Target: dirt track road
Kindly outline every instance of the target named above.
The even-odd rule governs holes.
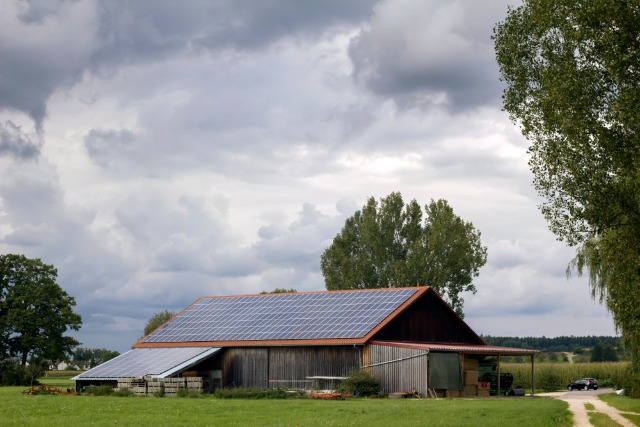
[[[613,420],[623,426],[627,427],[635,427],[635,424],[622,416],[620,411],[612,407],[600,400],[597,396],[604,393],[612,393],[614,389],[606,389],[582,391],[570,391],[535,394],[538,396],[547,396],[566,401],[569,405],[569,410],[574,414],[574,426],[581,427],[591,426],[588,417],[588,413],[584,403],[590,403],[596,408],[595,412],[607,414]]]

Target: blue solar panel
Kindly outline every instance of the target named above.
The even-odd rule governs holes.
[[[250,340],[291,340],[355,338],[362,338],[373,329],[403,303],[417,292],[418,288],[401,288],[395,289],[313,293],[281,294],[229,297],[208,297],[200,299],[169,322],[142,340],[143,343],[177,342],[241,341]]]
[[[219,348],[203,347],[175,347],[173,348],[140,348],[129,351],[73,378],[83,380],[95,378],[105,379],[106,378],[111,378],[115,379],[119,378],[153,376],[161,376],[174,368],[190,361],[196,360],[200,357],[204,357],[214,353]]]

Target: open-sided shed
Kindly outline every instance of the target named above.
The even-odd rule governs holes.
[[[346,376],[353,370],[367,369],[380,380],[385,392],[414,391],[426,396],[430,391],[452,395],[482,395],[483,391],[478,379],[482,367],[496,370],[500,379],[500,357],[504,355],[531,355],[532,365],[534,350],[490,347],[429,287],[405,288],[207,297],[198,299],[166,323],[136,343],[131,351],[75,377],[77,388],[96,383],[122,384],[133,380],[159,382],[161,378],[190,377],[201,378],[203,391],[219,387],[254,387],[259,388],[286,387],[308,389],[332,387],[335,380]]]

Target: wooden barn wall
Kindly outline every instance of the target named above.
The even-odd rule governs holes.
[[[221,367],[224,387],[234,387],[257,388],[264,389],[268,387],[269,372],[268,359],[268,348],[228,348],[223,352]]]
[[[466,324],[436,297],[430,294],[426,294],[398,316],[374,336],[374,340],[420,342],[461,343],[476,344],[482,344],[481,340],[470,330]]]
[[[312,388],[329,388],[333,385],[331,381],[309,381],[306,377],[315,376],[338,377],[347,376],[351,370],[360,370],[360,351],[352,346],[310,346],[308,347],[269,347],[269,379],[271,387]]]
[[[319,385],[306,378],[312,376],[332,376],[336,377],[348,375],[351,370],[360,368],[360,352],[352,346],[310,346],[306,347],[226,348],[211,364],[213,368],[222,370],[224,387],[252,387],[264,389],[276,387],[299,388],[311,388]]]
[[[374,345],[368,345],[363,350],[363,368],[370,372],[374,377],[380,381],[383,393],[406,392],[418,391],[423,396],[428,396],[428,361],[427,350]]]

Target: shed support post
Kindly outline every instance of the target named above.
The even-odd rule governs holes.
[[[501,390],[500,371],[500,355],[498,352],[497,361],[497,396],[500,396],[501,394]]]
[[[535,386],[535,378],[534,359],[534,354],[531,354],[531,388],[531,396],[534,396],[535,394],[535,390],[534,392]]]

